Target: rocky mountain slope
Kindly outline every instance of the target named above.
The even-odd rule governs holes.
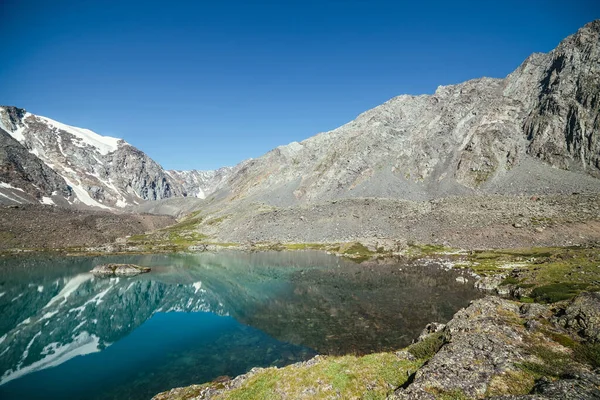
[[[154,161],[141,151],[120,139],[99,135],[89,130],[69,126],[45,117],[37,116],[15,107],[0,107],[0,131],[6,132],[17,141],[9,143],[5,137],[2,143],[3,150],[12,161],[3,161],[2,168],[13,171],[10,175],[5,174],[3,183],[26,191],[38,199],[43,195],[50,197],[53,202],[106,209],[120,208],[150,200],[187,195],[182,186],[176,182]],[[43,174],[24,172],[23,168],[11,166],[16,163],[42,165]],[[46,189],[33,190],[35,186]],[[17,199],[16,203],[25,202]]]
[[[119,238],[142,234],[172,225],[177,222],[174,218],[163,215],[135,214],[118,214],[104,210],[77,210],[70,207],[58,207],[36,204],[21,204],[16,206],[0,207],[0,252],[10,249],[27,248],[40,250],[52,248],[91,247],[99,246],[115,242]],[[23,203],[27,196],[22,192],[17,191],[21,196],[16,199]]]
[[[469,195],[479,193],[544,193],[600,190],[600,66],[600,21],[593,21],[561,42],[556,49],[547,54],[533,54],[515,71],[504,79],[481,78],[450,86],[440,86],[433,95],[410,96],[402,95],[360,115],[353,121],[332,131],[319,134],[306,140],[279,147],[259,158],[245,161],[233,168],[228,178],[217,186],[220,196],[230,200],[251,200],[278,206],[290,206],[351,197],[377,197],[423,200],[451,195]]]
[[[194,197],[202,199],[206,198],[206,196],[216,191],[216,189],[226,181],[232,168],[230,167],[223,167],[216,170],[201,171],[195,170],[179,171],[181,170],[169,170],[165,172],[176,182],[181,185],[189,197]]]
[[[12,203],[31,202],[38,202],[49,204],[55,203],[52,198],[63,200],[62,205],[67,204],[68,199],[72,199],[72,191],[63,178],[45,164],[6,132],[0,128],[0,202]]]

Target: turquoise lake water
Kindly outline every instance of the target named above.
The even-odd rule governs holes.
[[[157,393],[174,387],[206,382],[222,376],[234,377],[255,367],[282,366],[309,359],[317,354],[362,354],[399,349],[409,344],[429,321],[446,322],[459,309],[479,295],[470,283],[457,282],[460,271],[446,271],[435,264],[413,265],[395,263],[361,265],[319,252],[289,252],[255,253],[227,252],[218,254],[81,257],[0,257],[0,399],[148,399]],[[133,263],[152,267],[151,273],[129,278],[95,278],[88,272],[95,266],[107,262]]]

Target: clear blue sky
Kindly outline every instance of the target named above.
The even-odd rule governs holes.
[[[438,85],[455,83],[482,76],[503,77],[513,70],[532,52],[547,52],[585,23],[600,17],[600,0],[478,1],[266,1],[122,1],[0,0],[0,35],[3,39],[0,67],[0,104],[13,105],[72,125],[89,128],[101,134],[122,137],[169,169],[212,169],[260,155],[277,146],[335,128],[396,95],[432,93]]]

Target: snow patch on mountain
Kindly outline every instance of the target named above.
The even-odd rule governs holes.
[[[38,116],[39,119],[43,121],[48,125],[57,129],[65,131],[80,139],[80,145],[88,145],[96,148],[100,154],[105,155],[117,150],[120,143],[127,143],[121,139],[107,136],[100,135],[88,129],[80,128],[67,125],[43,116]]]
[[[79,184],[74,183],[65,176],[63,174],[63,178],[66,182],[72,189],[75,193],[79,201],[85,204],[93,207],[97,207],[107,209],[112,209],[104,205],[91,198],[87,191]]]

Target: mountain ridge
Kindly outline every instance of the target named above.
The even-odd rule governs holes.
[[[596,105],[600,96],[600,69],[594,61],[600,58],[599,41],[600,24],[600,19],[587,24],[576,33],[568,37],[549,53],[534,53],[506,78],[478,78],[454,85],[440,86],[433,95],[401,95],[362,113],[355,119],[331,131],[321,133],[304,140],[275,148],[261,157],[243,161],[232,169],[228,180],[217,188],[231,201],[242,199],[262,201],[275,206],[290,206],[347,197],[394,197],[418,200],[455,195],[502,192],[506,191],[505,176],[522,163],[532,165],[546,178],[551,179],[556,168],[570,171],[591,185],[591,190],[596,191],[600,186],[585,176],[600,178],[599,118]],[[386,187],[378,187],[377,181],[386,183]],[[585,152],[584,139],[590,148]],[[532,187],[534,192],[543,188]],[[563,120],[570,120],[566,127]]]
[[[0,107],[1,126],[29,150],[63,177],[80,202],[99,207],[120,208],[150,200],[167,200],[174,197],[206,198],[220,204],[255,202],[287,207],[346,198],[380,197],[419,201],[450,196],[464,196],[500,193],[504,194],[600,192],[600,119],[598,108],[600,96],[600,68],[595,60],[600,58],[600,19],[589,23],[562,41],[550,53],[533,53],[505,78],[479,78],[453,85],[439,86],[432,95],[400,95],[358,115],[355,119],[333,130],[317,134],[302,141],[279,146],[260,157],[245,160],[233,167],[225,167],[215,171],[185,171],[165,170],[141,151],[119,139],[104,137],[94,150],[81,136],[96,134],[91,131],[72,127],[14,108]],[[70,164],[74,159],[77,169]]]
[[[201,185],[210,186],[212,177],[217,175],[216,171],[191,171],[190,175],[197,176],[193,187],[180,177],[165,170],[143,152],[122,139],[100,135],[88,129],[73,127],[46,117],[35,115],[13,106],[0,106],[0,133],[2,137],[2,146],[5,152],[9,149],[11,160],[0,158],[1,169],[13,172],[0,175],[3,185],[0,189],[0,203],[15,204],[31,203],[54,204],[68,207],[118,210],[150,200],[156,200],[173,197],[197,196],[202,193]],[[46,187],[49,183],[44,179],[51,175],[53,183],[60,180],[63,190],[39,191],[38,186]],[[34,164],[45,171],[44,175],[28,173]],[[14,141],[9,144],[7,137]],[[15,164],[15,159],[23,160]]]

